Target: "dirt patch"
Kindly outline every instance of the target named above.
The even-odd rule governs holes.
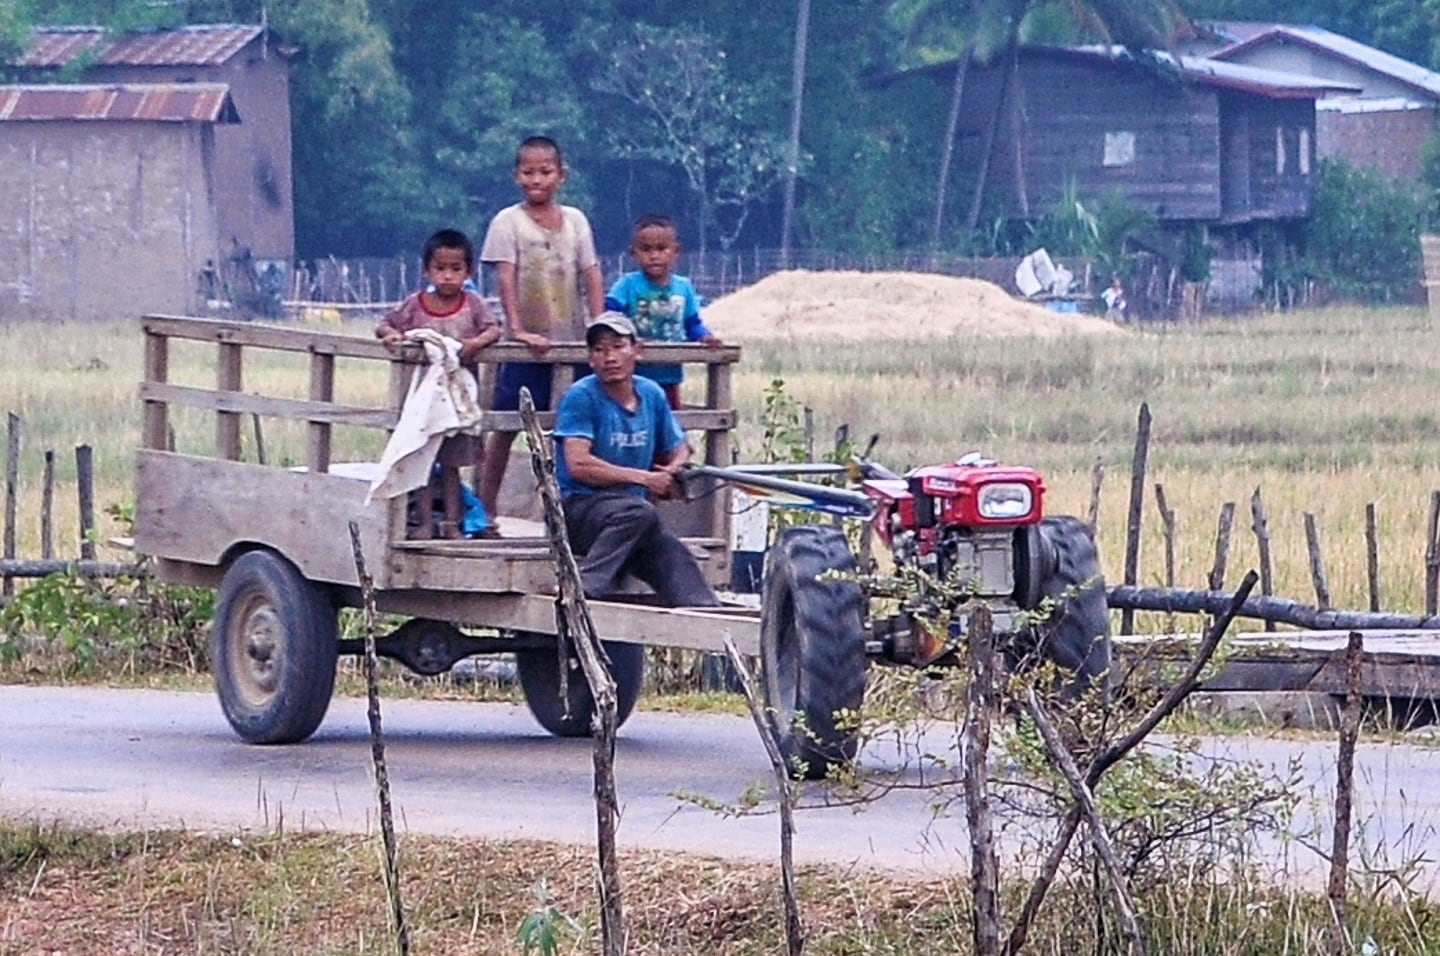
[[[1035,304],[1016,300],[997,285],[983,280],[922,273],[793,270],[774,273],[757,283],[714,301],[703,310],[706,323],[720,338],[731,341],[766,338],[919,339],[958,336],[1033,336],[1050,338],[1089,334],[1121,334],[1122,329],[1098,316],[1054,312]]]

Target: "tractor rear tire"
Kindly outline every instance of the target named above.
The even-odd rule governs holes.
[[[235,732],[249,744],[289,744],[307,739],[322,722],[333,692],[338,651],[336,610],[330,599],[287,560],[271,551],[257,550],[243,554],[225,571],[218,593],[211,638],[214,681],[223,712]]]
[[[774,715],[784,758],[793,774],[807,779],[823,779],[831,767],[853,761],[858,743],[857,717],[864,698],[866,662],[864,630],[865,603],[861,589],[853,580],[819,579],[827,571],[853,574],[856,565],[843,534],[836,528],[809,524],[785,530],[767,555],[764,575],[760,640],[762,675],[767,703]]]
[[[1077,517],[1061,515],[1043,518],[1038,531],[1051,557],[1039,584],[1039,594],[1056,602],[1055,612],[1040,626],[1042,654],[1075,676],[1067,683],[1067,696],[1078,694],[1109,673],[1111,662],[1111,646],[1106,588],[1097,550],[1090,527]]]
[[[551,734],[562,737],[587,737],[593,732],[594,700],[583,670],[572,654],[571,662],[575,663],[567,675],[567,691],[565,699],[561,698],[558,654],[553,649],[517,651],[515,656],[519,681],[528,707],[538,723]],[[645,649],[640,643],[602,642],[616,686],[616,728],[622,726],[633,710],[643,685]]]

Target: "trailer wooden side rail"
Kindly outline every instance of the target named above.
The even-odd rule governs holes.
[[[353,519],[359,525],[381,611],[443,620],[464,626],[553,634],[554,575],[547,542],[538,524],[501,520],[507,536],[497,540],[413,540],[406,537],[406,498],[365,503],[368,485],[354,464],[333,462],[332,431],[338,425],[383,431],[395,427],[410,377],[423,358],[417,349],[397,357],[372,338],[312,329],[157,315],[144,318],[145,376],[138,393],[143,407],[143,447],[138,454],[135,547],[156,560],[161,580],[218,587],[231,563],[248,551],[263,549],[283,557],[338,606],[358,605],[358,585],[346,528]],[[597,608],[602,635],[616,640],[720,650],[727,633],[753,654],[756,646],[754,615],[677,613],[617,603]],[[682,363],[705,374],[705,405],[676,412],[682,427],[694,434],[706,464],[730,462],[730,431],[738,420],[732,404],[730,375],[739,347],[647,345],[646,360]],[[667,510],[666,517],[691,547],[712,584],[729,581],[729,515],[727,490],[718,487],[702,498]],[[305,423],[305,466],[291,468],[242,460],[242,433],[251,416]],[[286,397],[254,391],[246,375],[268,351],[309,355],[307,398]],[[338,359],[388,363],[390,397],[379,407],[335,402]],[[215,345],[215,387],[175,384],[169,379],[173,344],[177,340]],[[200,409],[214,415],[214,454],[171,450],[172,408]],[[572,364],[586,361],[584,345],[557,345],[546,357],[560,385],[568,384]],[[481,362],[536,361],[523,345],[502,342],[482,352]],[[521,431],[519,413],[484,410],[484,430]],[[541,413],[542,428],[553,425],[553,412]],[[529,467],[515,455],[511,467]]]

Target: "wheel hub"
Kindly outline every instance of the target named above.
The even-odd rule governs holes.
[[[284,626],[275,609],[268,604],[262,604],[251,609],[245,618],[242,630],[237,665],[234,669],[238,687],[246,699],[255,703],[263,702],[275,693],[279,682],[285,635]]]

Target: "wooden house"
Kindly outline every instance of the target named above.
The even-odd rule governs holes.
[[[0,197],[0,319],[109,319],[155,311],[189,311],[198,307],[199,275],[219,259],[219,191],[213,164],[216,130],[241,119],[224,84],[181,84],[0,86],[0,168],[4,168],[6,187]]]
[[[261,25],[220,24],[112,36],[97,28],[53,28],[33,31],[25,50],[11,65],[24,84],[9,89],[13,105],[9,116],[0,113],[0,150],[19,161],[20,188],[0,197],[0,205],[48,210],[36,219],[22,214],[0,222],[0,236],[34,252],[21,260],[40,262],[68,243],[66,256],[120,263],[126,282],[101,290],[105,300],[91,306],[77,301],[75,317],[133,314],[155,310],[198,311],[208,299],[256,295],[256,276],[286,276],[295,250],[288,51]],[[44,282],[39,266],[20,276],[14,263],[0,263],[0,317],[22,307],[48,309],[66,297]],[[200,99],[207,105],[194,115],[176,116],[187,95],[219,90]],[[170,235],[157,233],[161,222],[169,222]],[[62,92],[73,79],[75,97]],[[157,265],[173,252],[173,266]],[[132,92],[145,102],[130,107]],[[135,227],[136,215],[145,219],[145,228]]]
[[[1206,25],[1211,47],[1205,54],[1216,61],[1282,71],[1353,86],[1355,91],[1325,98],[1317,103],[1316,146],[1319,157],[1337,157],[1395,178],[1416,178],[1421,174],[1424,146],[1440,129],[1440,74],[1339,34],[1313,26],[1225,21]]]
[[[1219,226],[1302,219],[1308,215],[1315,176],[1315,103],[1328,93],[1353,89],[1345,84],[1217,61],[1156,55],[1144,62],[1110,49],[1027,46],[1020,48],[1014,82],[1007,84],[1005,59],[967,70],[954,163],[961,194],[984,166],[986,214],[1033,220],[1049,210],[1072,183],[1077,196],[1091,201],[1113,190],[1166,225],[1196,223]],[[944,115],[956,71],[954,62],[912,71],[902,82],[935,115]]]

